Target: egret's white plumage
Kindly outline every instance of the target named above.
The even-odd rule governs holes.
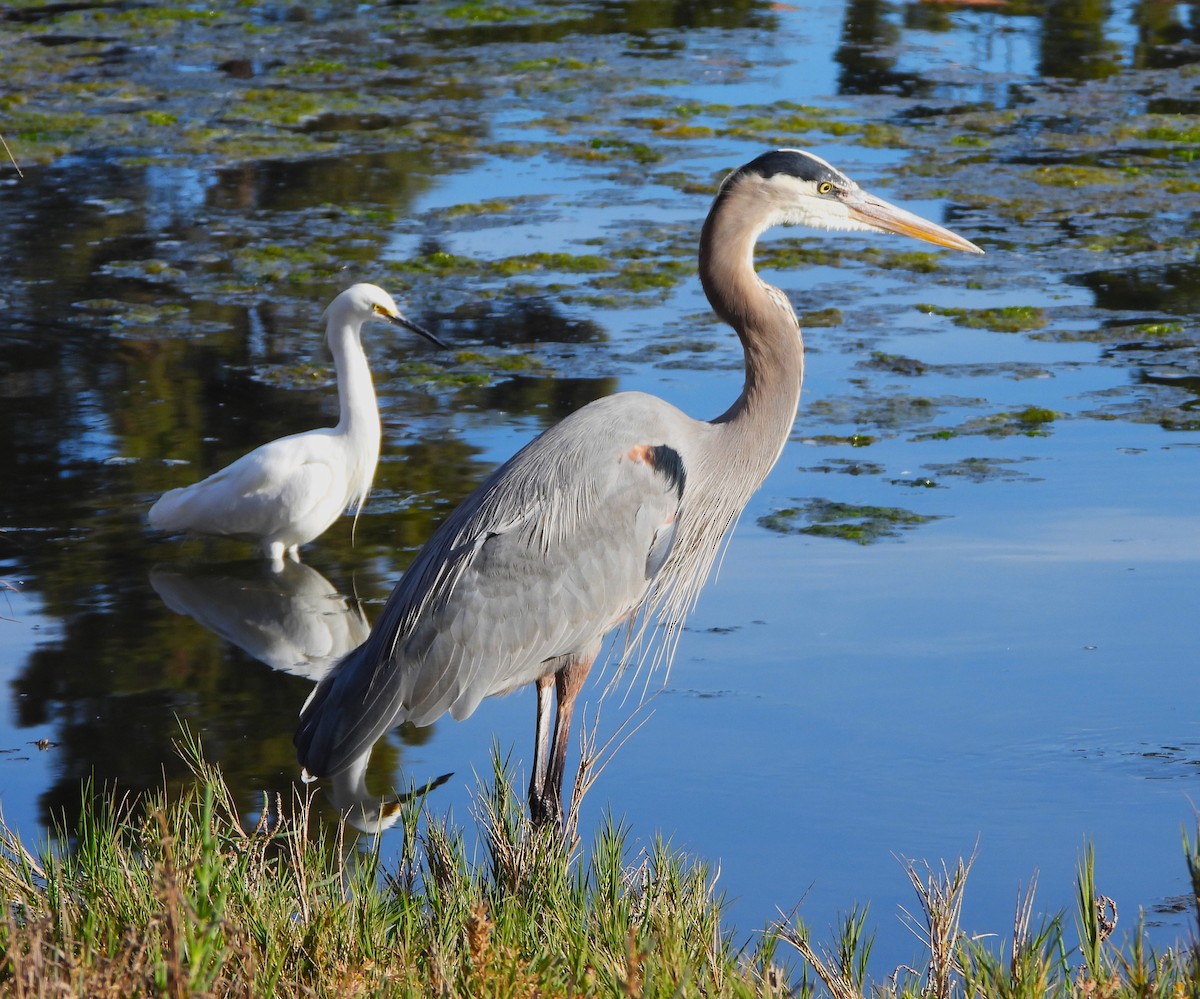
[[[295,434],[266,443],[200,482],[166,492],[149,510],[149,524],[163,531],[235,536],[257,542],[276,568],[282,568],[285,554],[298,561],[298,547],[321,535],[349,506],[359,510],[369,493],[380,451],[381,425],[372,379],[361,341],[361,326],[370,319],[387,319],[441,345],[433,335],[401,315],[391,296],[375,285],[360,282],[338,295],[325,311],[327,337],[336,369],[340,415],[336,426]]]

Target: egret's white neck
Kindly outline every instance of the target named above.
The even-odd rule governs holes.
[[[339,420],[335,429],[345,440],[349,467],[347,503],[359,509],[369,493],[380,451],[382,432],[376,396],[368,363],[361,341],[362,321],[334,322],[331,317],[328,332],[328,342],[334,358],[339,401]]]

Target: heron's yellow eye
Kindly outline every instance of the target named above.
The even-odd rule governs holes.
[[[833,183],[826,181],[820,183],[818,186],[818,193],[822,195],[827,195],[833,191]]]

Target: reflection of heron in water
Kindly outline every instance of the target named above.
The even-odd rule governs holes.
[[[318,682],[334,663],[365,640],[370,628],[358,602],[345,597],[320,573],[306,564],[285,561],[278,571],[268,571],[262,562],[180,567],[155,567],[150,574],[150,583],[171,611],[190,617],[211,632],[274,669]],[[399,818],[402,802],[436,788],[451,775],[446,775],[406,794],[386,796],[371,793],[366,786],[365,776],[369,750],[331,781],[329,800],[351,826],[368,833],[390,827]]]
[[[421,786],[400,794],[385,796],[373,794],[367,789],[365,779],[372,746],[357,758],[346,768],[330,779],[329,801],[347,824],[363,833],[376,834],[392,827],[402,816],[405,802],[423,797],[446,782],[454,775],[450,773],[441,775]]]
[[[632,391],[594,401],[547,430],[502,466],[443,523],[398,582],[366,643],[350,654],[320,683],[304,707],[295,740],[301,763],[312,777],[339,775],[399,719],[426,726],[447,709],[457,720],[472,714],[482,697],[537,683],[537,732],[529,795],[531,812],[538,821],[562,816],[561,789],[573,703],[607,633],[624,624],[629,628],[626,658],[657,621],[662,639],[658,652],[668,663],[682,622],[697,596],[727,531],[779,456],[791,429],[799,399],[804,357],[798,321],[784,293],[760,280],[752,265],[755,242],[766,229],[781,224],[909,235],[941,246],[981,253],[972,242],[870,195],[839,171],[807,152],[780,149],[763,155],[729,175],[719,189],[700,236],[699,272],[712,308],[739,333],[745,355],[745,385],[728,410],[711,422],[695,420],[659,398]],[[552,749],[549,723],[551,700],[558,700]]]
[[[166,492],[148,511],[150,526],[166,531],[242,537],[258,542],[277,570],[282,567],[285,554],[298,561],[298,547],[321,535],[349,506],[360,510],[371,487],[380,451],[381,425],[369,367],[361,342],[361,327],[370,319],[386,319],[444,347],[436,337],[401,315],[390,295],[372,284],[357,284],[338,295],[325,311],[328,343],[334,358],[338,389],[340,417],[336,426],[292,435],[266,443],[198,483]]]

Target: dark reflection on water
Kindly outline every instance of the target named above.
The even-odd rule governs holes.
[[[928,98],[945,86],[932,79],[915,63],[906,69],[905,34],[909,32],[948,33],[968,23],[981,34],[1002,36],[1007,31],[1023,31],[1031,17],[1037,17],[1038,62],[1036,69],[1042,77],[1080,81],[1104,79],[1120,71],[1123,65],[1158,67],[1180,65],[1200,59],[1200,28],[1194,15],[1188,16],[1185,5],[1151,0],[1133,5],[1133,19],[1138,27],[1138,43],[1132,52],[1125,52],[1112,35],[1114,10],[1109,0],[1048,0],[1040,4],[965,6],[924,3],[897,3],[892,0],[849,0],[835,59],[839,66],[839,93],[860,95],[879,94]],[[1007,100],[1014,103],[1019,96],[1012,90]]]
[[[1079,276],[1074,280],[1093,291],[1097,306],[1104,309],[1156,312],[1172,315],[1193,315],[1200,310],[1200,261],[1151,267],[1094,271]]]
[[[40,330],[47,316],[60,321],[69,316],[74,300],[118,295],[128,292],[127,282],[105,275],[102,265],[116,259],[144,256],[155,244],[155,190],[150,183],[151,170],[118,165],[103,151],[68,156],[54,165],[26,170],[20,185],[20,197],[0,198],[0,269],[8,302],[5,333],[35,323]]]
[[[933,87],[918,74],[896,69],[897,57],[892,47],[900,40],[901,30],[890,17],[897,7],[886,0],[850,0],[843,23],[841,41],[833,57],[839,66],[838,91],[842,94],[894,94],[913,98],[929,93]]]
[[[1106,38],[1106,25],[1112,11],[1108,0],[1048,0],[1043,12],[1039,72],[1046,77],[1079,80],[1102,79],[1119,71],[1121,63],[1118,46]]]
[[[296,160],[270,160],[239,164],[216,171],[215,182],[206,195],[206,206],[219,209],[256,209],[287,212],[327,204],[371,203],[400,207],[409,204],[415,196],[428,189],[432,182],[430,160],[418,152],[403,151],[348,154],[341,152],[331,156]]]
[[[1147,68],[1166,68],[1191,64],[1200,61],[1200,21],[1195,4],[1180,4],[1161,1],[1136,4],[1133,17],[1138,29],[1138,40],[1134,53],[1134,66]],[[1160,112],[1165,113],[1195,113],[1194,107],[1192,111]]]
[[[499,302],[477,301],[462,304],[452,315],[457,335],[466,340],[497,345],[526,345],[542,343],[582,344],[597,343],[608,338],[601,324],[566,314],[562,308],[548,298],[532,296],[524,298]]]
[[[533,415],[546,425],[555,422],[591,401],[613,393],[620,386],[616,378],[586,379],[573,379],[519,376],[471,393],[470,397],[481,409],[515,415]]]
[[[482,47],[505,43],[536,42],[556,42],[573,36],[630,35],[632,51],[648,55],[665,55],[680,51],[685,43],[682,39],[657,39],[650,45],[649,33],[704,28],[770,28],[775,21],[770,0],[727,0],[715,4],[694,0],[601,0],[590,4],[564,6],[557,17],[549,16],[554,9],[547,4],[537,15],[526,20],[443,25],[428,32],[428,37],[438,45]]]

